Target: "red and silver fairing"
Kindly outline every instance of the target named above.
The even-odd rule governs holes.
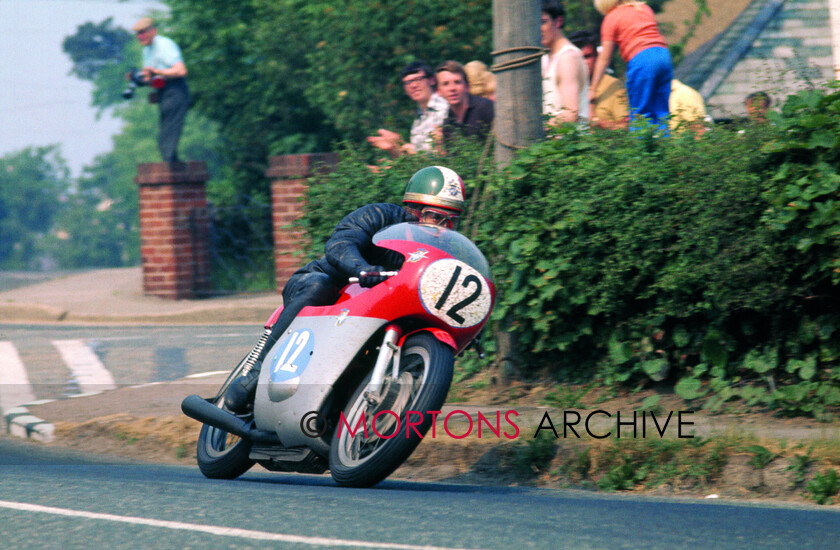
[[[304,308],[265,358],[255,401],[255,419],[258,429],[276,432],[285,447],[318,445],[318,441],[302,435],[299,423],[305,413],[318,408],[329,395],[336,381],[373,336],[388,326],[401,334],[398,344],[410,333],[425,330],[460,352],[478,335],[492,311],[496,291],[487,261],[472,241],[455,231],[425,224],[403,223],[383,229],[374,238],[374,245],[401,252],[407,259],[398,274],[367,290],[354,283],[346,287],[335,305]]]

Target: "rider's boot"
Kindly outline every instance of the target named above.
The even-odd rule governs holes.
[[[248,412],[253,405],[258,380],[259,376],[261,363],[256,363],[248,373],[233,380],[225,393],[224,399],[226,408],[234,413],[241,414]]]

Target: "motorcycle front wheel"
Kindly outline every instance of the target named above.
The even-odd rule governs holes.
[[[453,377],[454,354],[452,349],[427,332],[410,336],[402,347],[399,363],[399,376],[394,379],[389,365],[381,391],[373,392],[368,390],[369,376],[360,384],[343,412],[345,422],[341,420],[332,437],[329,455],[329,465],[332,477],[340,486],[357,487],[369,487],[383,480],[404,462],[420,442],[432,424],[433,416],[430,411],[439,411],[445,400]]]
[[[197,446],[197,462],[200,470],[205,477],[212,479],[234,479],[243,474],[256,463],[249,458],[252,443],[239,437],[203,423],[199,434]],[[241,370],[242,361],[228,379],[215,399],[216,407],[224,408],[224,392],[235,375]]]

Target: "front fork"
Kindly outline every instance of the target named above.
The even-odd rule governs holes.
[[[402,335],[402,330],[396,325],[391,325],[387,326],[373,370],[369,384],[365,395],[368,400],[376,399],[380,392],[389,363],[393,358],[392,377],[395,381],[399,376],[399,370],[400,348],[397,344]]]

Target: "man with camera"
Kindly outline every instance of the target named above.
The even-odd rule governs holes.
[[[151,18],[145,17],[137,21],[132,28],[138,40],[144,47],[142,52],[143,60],[142,76],[128,75],[129,81],[136,84],[149,85],[155,88],[150,94],[150,102],[159,104],[160,112],[160,130],[158,140],[158,147],[164,162],[178,162],[177,147],[189,105],[189,92],[186,80],[187,71],[180,49],[175,42],[166,37],[158,35],[154,22]]]

